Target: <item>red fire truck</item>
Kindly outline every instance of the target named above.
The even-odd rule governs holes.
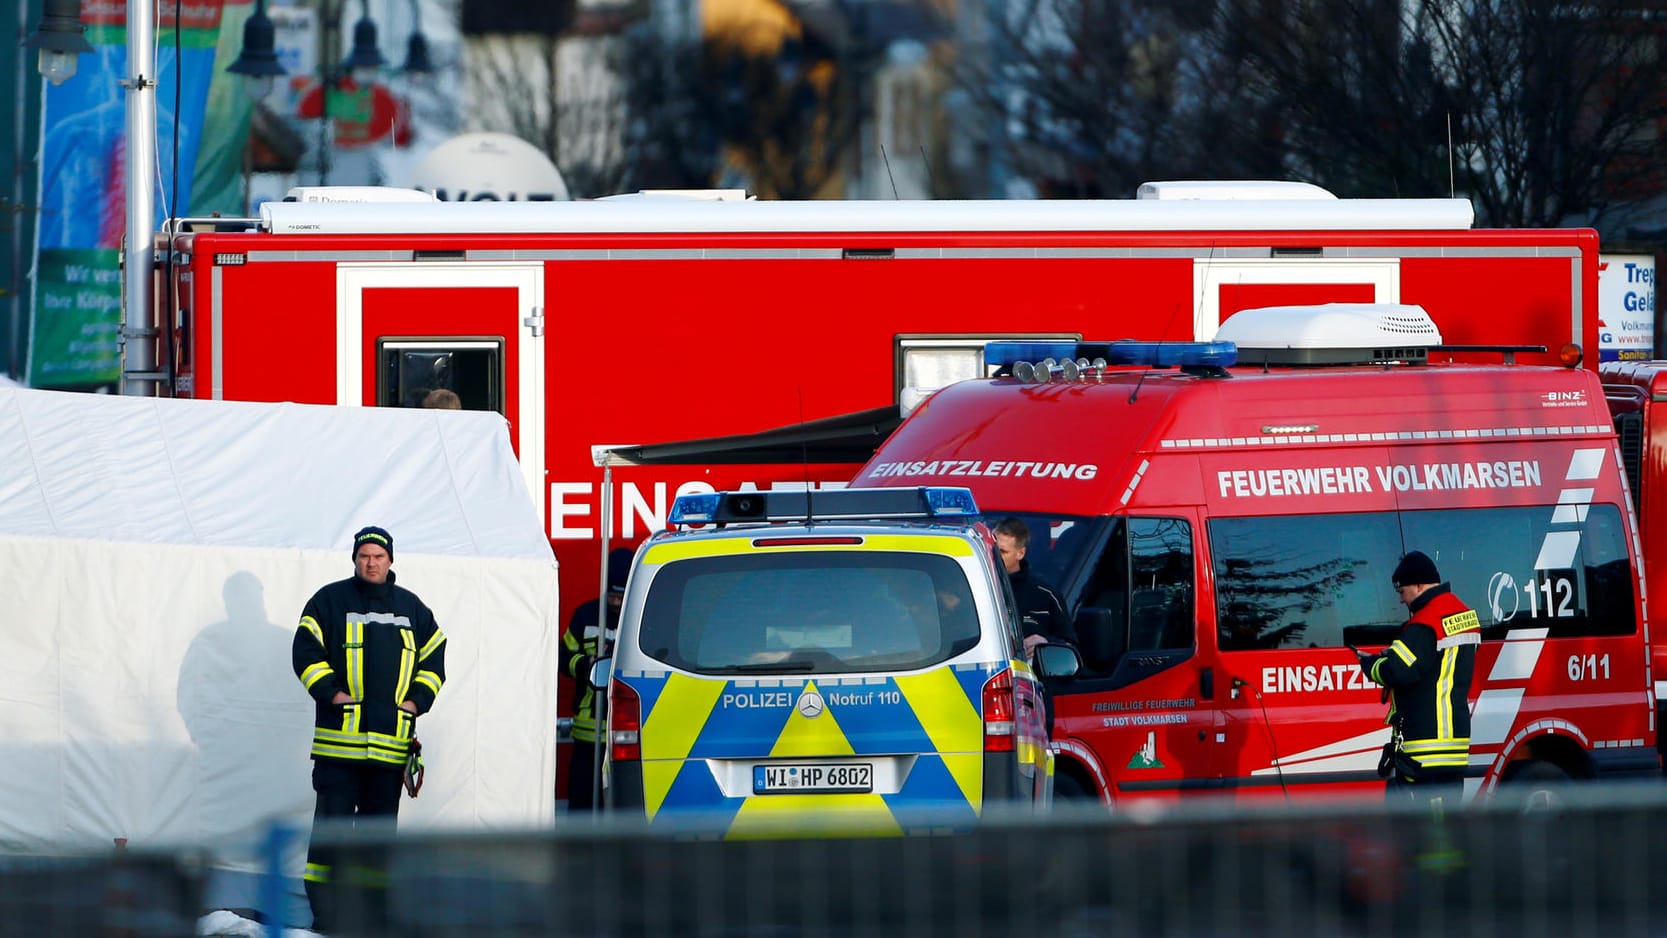
[[[1468,792],[1514,783],[1659,774],[1641,550],[1622,457],[1597,374],[1581,368],[1445,362],[1444,337],[1418,307],[1403,305],[1331,304],[1240,311],[1211,343],[991,344],[986,354],[1011,376],[957,383],[922,403],[853,480],[853,486],[968,485],[990,521],[1011,513],[1027,521],[1033,535],[1027,559],[1040,576],[1056,584],[1073,615],[1084,669],[1056,688],[1057,791],[1116,802],[1209,792],[1278,798],[1382,790],[1375,768],[1389,732],[1379,688],[1364,679],[1348,646],[1383,647],[1405,619],[1388,579],[1400,555],[1425,551],[1484,624],[1475,677]]]
[[[957,378],[982,375],[981,348],[993,339],[1110,335],[1169,340],[1208,338],[1237,309],[1283,302],[1420,302],[1443,322],[1449,343],[1597,343],[1597,238],[1591,230],[1477,230],[1465,200],[1340,200],[1303,185],[1154,184],[1141,199],[1091,202],[780,203],[640,197],[572,203],[268,202],[259,219],[172,224],[159,268],[172,274],[161,317],[174,341],[160,354],[180,396],[410,407],[432,386],[451,387],[469,407],[503,412],[560,561],[564,612],[595,593],[604,498],[593,448],[797,429],[766,446],[631,449],[627,461],[680,461],[687,465],[622,470],[610,490],[612,537],[632,544],[659,527],[680,491],[843,482],[920,396]],[[849,438],[853,447],[800,445]]]

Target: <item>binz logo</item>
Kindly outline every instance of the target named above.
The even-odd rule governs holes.
[[[1541,396],[1544,403],[1550,406],[1570,406],[1583,405],[1586,401],[1586,392],[1582,390],[1575,391],[1556,391],[1546,392]]]

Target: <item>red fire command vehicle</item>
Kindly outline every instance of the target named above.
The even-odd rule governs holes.
[[[952,380],[985,375],[981,350],[989,340],[1109,335],[1178,341],[1209,337],[1236,310],[1285,302],[1418,302],[1444,320],[1450,343],[1598,341],[1598,239],[1592,230],[1476,230],[1467,200],[1340,200],[1300,183],[1214,189],[1191,184],[1153,184],[1141,199],[1073,202],[763,202],[643,197],[555,203],[301,201],[264,204],[259,219],[182,221],[163,236],[162,334],[173,339],[158,355],[180,395],[219,399],[413,407],[430,387],[451,387],[468,407],[503,412],[560,564],[562,615],[599,592],[603,514],[615,542],[635,543],[663,525],[676,494],[724,489],[842,484],[919,398]],[[595,451],[625,445],[612,459],[641,465],[604,475]],[[708,447],[636,445],[733,436]]]
[[[1364,679],[1348,646],[1382,647],[1407,617],[1391,589],[1390,572],[1407,551],[1423,550],[1484,625],[1475,675],[1468,793],[1504,784],[1659,773],[1639,541],[1620,450],[1597,374],[1571,367],[1438,363],[1443,336],[1417,306],[1333,305],[1242,311],[1223,327],[1216,343],[992,344],[989,359],[1012,375],[953,384],[922,403],[856,476],[853,486],[967,485],[990,521],[1011,513],[1029,522],[1032,567],[1057,586],[1073,615],[1084,666],[1077,679],[1056,685],[1057,792],[1099,797],[1112,804],[1205,792],[1295,798],[1318,792],[1381,791],[1376,765],[1389,732],[1379,688]]]

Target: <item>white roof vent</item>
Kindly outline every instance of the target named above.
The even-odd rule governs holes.
[[[288,189],[286,201],[307,202],[348,202],[355,203],[378,202],[434,202],[438,200],[433,193],[414,189],[379,186],[301,186]]]
[[[1308,183],[1289,181],[1224,180],[1182,180],[1148,182],[1141,184],[1137,191],[1136,199],[1147,200],[1335,200],[1336,196],[1324,188]]]
[[[753,197],[749,196],[745,189],[648,189],[635,192],[618,194],[601,197],[597,200],[675,199],[693,201],[753,201]]]
[[[1319,305],[1267,307],[1238,311],[1219,327],[1214,340],[1233,342],[1239,348],[1239,364],[1342,364],[1398,361],[1426,362],[1429,347],[1442,345],[1441,333],[1422,307],[1408,304],[1331,303]]]

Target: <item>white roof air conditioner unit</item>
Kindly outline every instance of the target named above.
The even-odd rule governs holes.
[[[1239,364],[1336,364],[1396,361],[1426,362],[1429,347],[1442,345],[1441,333],[1422,306],[1404,304],[1331,303],[1318,305],[1267,307],[1242,310],[1229,317],[1218,329],[1214,340],[1232,342],[1239,348]]]

